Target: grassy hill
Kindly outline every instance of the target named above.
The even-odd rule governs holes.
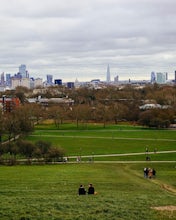
[[[78,129],[71,125],[63,125],[60,129],[56,129],[53,125],[38,125],[34,133],[24,139],[33,141],[42,140],[50,141],[55,146],[64,148],[72,163],[66,163],[54,165],[11,166],[0,166],[0,219],[5,220],[42,220],[110,220],[165,220],[176,219],[176,153],[159,153],[162,151],[170,151],[176,150],[176,131],[170,130],[157,130],[145,129],[135,126],[109,126],[104,129],[98,125],[91,125]],[[84,184],[87,190],[89,182],[94,184],[97,195],[92,195],[78,196],[78,188],[80,184]],[[155,168],[156,172],[156,179],[147,179],[143,177],[143,167],[148,167]],[[147,146],[152,161],[145,161],[146,154],[145,150]],[[81,154],[82,158],[82,163],[76,163],[75,158],[70,158]],[[94,157],[94,162],[89,162],[87,155]],[[125,154],[138,153],[144,153],[137,155],[122,155]],[[121,156],[114,155],[108,156],[105,154],[120,154]],[[157,153],[153,153],[155,148],[157,148]],[[154,210],[158,207],[162,210]]]
[[[0,167],[0,193],[1,197],[0,204],[0,219],[54,219],[75,220],[81,219],[90,220],[94,219],[99,220],[113,219],[134,220],[176,219],[176,211],[156,211],[151,207],[166,206],[172,206],[176,204],[176,187],[175,183],[176,177],[176,169],[174,164],[149,164],[157,170],[157,178],[152,180],[143,178],[143,167],[147,164],[94,164],[77,163],[69,164],[37,166]],[[90,182],[94,184],[97,195],[92,195],[78,196],[77,193],[79,185],[84,184],[86,188]]]

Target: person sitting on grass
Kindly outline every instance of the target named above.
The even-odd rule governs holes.
[[[86,191],[83,185],[81,184],[78,190],[78,194],[81,195],[85,195],[86,193]]]
[[[89,194],[94,194],[95,192],[94,188],[92,184],[89,184],[88,193]]]

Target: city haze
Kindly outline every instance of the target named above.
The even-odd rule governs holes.
[[[20,64],[26,63],[30,76],[46,78],[46,74],[52,74],[54,78],[60,78],[64,81],[73,81],[77,78],[80,82],[98,78],[102,80],[106,80],[107,65],[110,64],[111,79],[119,74],[119,80],[130,79],[150,79],[150,74],[152,71],[165,72],[169,72],[169,77],[173,77],[173,74],[176,68],[176,16],[175,12],[176,4],[175,0],[84,0],[67,0],[63,1],[59,0],[39,0],[35,1],[13,0],[7,1],[1,0],[0,15],[0,27],[1,31],[0,40],[0,72],[11,73],[17,72]]]

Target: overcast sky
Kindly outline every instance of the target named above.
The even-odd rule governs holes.
[[[18,72],[18,67],[22,64],[26,64],[30,76],[46,78],[46,74],[52,74],[54,78],[60,78],[64,81],[75,81],[76,78],[80,81],[96,79],[106,80],[107,65],[110,64],[111,80],[113,80],[115,75],[119,75],[119,79],[150,79],[150,75],[151,71],[160,72],[169,72],[169,78],[173,78],[176,67],[176,0],[0,0],[0,72],[11,73],[13,74]]]

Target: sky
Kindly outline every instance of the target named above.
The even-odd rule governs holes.
[[[0,72],[15,74],[21,64],[26,64],[30,76],[44,78],[49,74],[53,75],[53,78],[65,81],[86,81],[94,79],[106,80],[107,65],[110,65],[111,80],[118,75],[120,80],[150,79],[151,72],[168,72],[170,79],[174,77],[174,72],[176,69],[176,0],[7,0],[0,0],[1,5],[0,10]]]

